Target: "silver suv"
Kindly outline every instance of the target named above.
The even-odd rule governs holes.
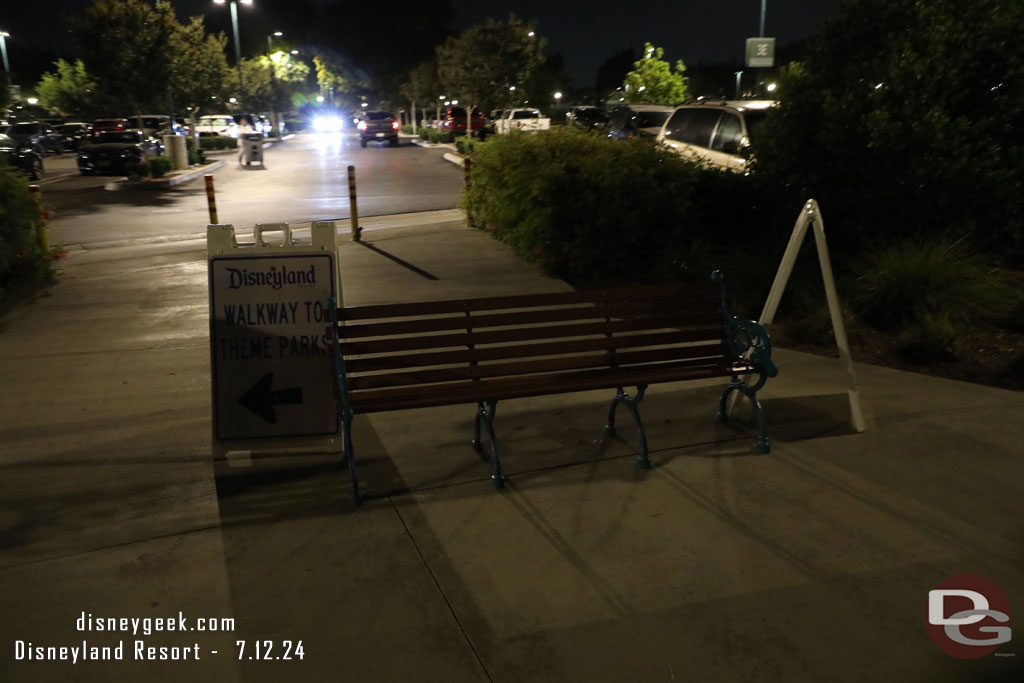
[[[764,100],[746,101],[724,101],[684,105],[677,107],[658,133],[656,140],[683,157],[731,170],[743,171],[746,166],[745,152],[770,107],[774,106],[776,102]]]

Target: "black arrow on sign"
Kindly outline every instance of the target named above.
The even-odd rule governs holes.
[[[271,389],[274,373],[269,371],[239,398],[239,403],[271,424],[276,424],[276,417],[273,406],[279,404],[299,404],[303,403],[302,387],[273,391]]]

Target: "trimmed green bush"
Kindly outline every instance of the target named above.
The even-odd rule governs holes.
[[[163,156],[158,156],[150,158],[147,162],[148,173],[151,178],[160,178],[166,175],[173,167],[173,162],[169,157]]]
[[[129,180],[137,180],[148,176],[148,167],[145,161],[137,160],[126,162],[125,167],[126,175]]]
[[[199,136],[200,150],[212,151],[226,149],[236,149],[239,141],[235,138],[226,136],[211,135],[207,136]]]
[[[510,245],[521,256],[579,287],[652,281],[652,273],[672,274],[671,257],[685,249],[701,232],[689,210],[697,171],[694,165],[643,140],[617,141],[567,127],[532,134],[495,136],[475,149],[469,186],[460,200],[472,223]]]
[[[29,192],[27,180],[9,168],[0,166],[0,301],[7,301],[12,294],[20,289],[52,280],[54,275],[53,266],[48,254],[41,247],[38,231],[42,221],[36,202]]]

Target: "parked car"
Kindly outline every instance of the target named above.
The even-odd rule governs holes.
[[[66,151],[76,151],[80,145],[88,141],[92,134],[93,128],[92,124],[83,122],[68,122],[54,126],[57,133],[61,135],[62,148]]]
[[[142,130],[102,131],[88,144],[82,146],[78,151],[77,162],[80,173],[84,175],[95,173],[124,173],[130,163],[143,161],[150,157],[162,154],[164,149],[162,143],[152,136],[147,136]]]
[[[774,102],[763,100],[759,101],[724,101],[716,103],[701,103],[677,107],[657,136],[657,141],[681,156],[727,169],[741,171],[746,167],[746,155],[752,137],[756,138],[756,131]]]
[[[240,128],[233,116],[226,114],[219,115],[209,115],[201,116],[196,123],[195,129],[199,136],[227,136],[236,138],[239,136]]]
[[[453,140],[456,135],[465,135],[467,127],[467,115],[465,107],[453,106],[447,109],[441,122],[440,126],[441,130],[449,132],[449,140]],[[488,123],[487,119],[479,109],[474,108],[471,117],[471,132],[477,132],[480,134],[485,134],[488,127]]]
[[[128,129],[127,119],[123,118],[100,118],[93,121],[93,134],[94,136],[107,131],[122,131]]]
[[[357,126],[360,136],[361,147],[366,147],[369,140],[388,140],[392,146],[397,146],[399,142],[399,123],[389,111],[365,111],[359,119]]]
[[[31,121],[12,124],[6,129],[5,134],[16,140],[19,144],[31,146],[43,153],[50,151],[59,154],[63,153],[62,136],[47,123],[39,121]]]
[[[501,117],[494,122],[494,131],[499,134],[507,134],[514,131],[536,131],[549,129],[551,123],[550,118],[543,117],[539,109],[533,108],[518,108],[504,111]]]
[[[126,128],[142,130],[148,135],[155,135],[157,131],[164,129],[173,128],[173,123],[171,117],[167,115],[145,115],[128,117]]]
[[[621,140],[642,137],[656,138],[664,124],[674,111],[675,107],[668,105],[644,104],[631,104],[614,107],[609,117],[608,137]]]
[[[0,164],[9,166],[25,174],[32,180],[38,180],[43,172],[43,154],[35,148],[20,143],[13,138],[5,134],[0,134]]]
[[[567,123],[587,129],[600,129],[606,127],[609,121],[609,117],[602,107],[591,106],[578,106],[572,108],[566,115]]]

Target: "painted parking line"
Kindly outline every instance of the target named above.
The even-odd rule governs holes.
[[[41,186],[55,183],[77,175],[77,172],[71,172],[45,178],[39,181],[32,183]]]

